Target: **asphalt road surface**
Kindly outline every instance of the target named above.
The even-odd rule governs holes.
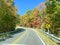
[[[3,41],[0,41],[0,45],[2,45],[13,44],[26,45],[45,45],[43,43],[36,33],[31,29],[27,29],[23,31],[14,35],[12,35],[12,37],[7,39]]]

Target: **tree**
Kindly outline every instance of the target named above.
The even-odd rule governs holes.
[[[14,31],[15,29],[17,17],[16,18],[17,13],[16,15],[16,10],[14,6],[13,4],[12,6],[13,2],[13,1],[8,3],[11,4],[9,6],[5,3],[7,3],[7,0],[6,1],[2,0],[0,2],[0,33],[5,32]],[[9,1],[10,1],[11,0],[9,0]],[[13,8],[14,8],[14,9],[13,10]]]
[[[60,22],[60,17],[59,19],[60,15],[60,10],[59,12],[60,8],[60,3],[59,5],[58,0],[50,0],[46,2],[46,5],[47,9],[46,10],[47,14],[50,14],[46,17],[48,17],[47,20],[49,18],[51,20],[49,20],[52,25],[51,26],[51,33],[56,34],[58,34],[59,30],[58,32],[58,28],[60,28],[60,24],[59,26]]]
[[[20,21],[22,25],[23,23],[23,26],[30,27],[34,28],[32,27],[36,28],[34,27],[39,28],[40,28],[40,25],[41,19],[39,10],[36,8],[32,10],[29,10],[22,16],[21,17],[22,20]]]

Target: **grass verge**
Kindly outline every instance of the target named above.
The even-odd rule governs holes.
[[[50,37],[45,34],[44,34],[41,32],[37,30],[35,30],[41,37],[47,45],[59,45],[57,43],[53,41]]]

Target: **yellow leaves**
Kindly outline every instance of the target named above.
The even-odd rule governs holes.
[[[12,3],[14,0],[11,0]]]
[[[23,25],[27,25],[28,21],[28,15],[26,13],[22,18]]]
[[[27,18],[29,16],[26,14],[22,17]]]
[[[52,26],[50,24],[46,24],[46,28],[50,28]]]
[[[9,2],[13,2],[15,0],[4,0],[4,2],[9,3]]]
[[[3,2],[5,2],[7,6],[11,6],[11,4],[12,4],[14,0],[6,0]]]
[[[22,26],[26,25],[24,26],[35,27],[40,28],[40,20],[39,15],[40,13],[38,9],[36,8],[29,14],[30,13],[25,13],[23,16],[22,20],[24,25]]]
[[[34,11],[30,16],[30,19],[33,19],[37,17],[38,15],[38,13]]]
[[[7,6],[11,6],[11,3],[6,3]]]
[[[30,15],[30,19],[34,19],[36,17],[34,15]]]

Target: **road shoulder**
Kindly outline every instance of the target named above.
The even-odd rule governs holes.
[[[33,30],[37,33],[38,33],[39,36],[43,39],[46,44],[47,45],[59,45],[57,43],[52,40],[46,35],[42,33],[42,32],[38,30]]]

